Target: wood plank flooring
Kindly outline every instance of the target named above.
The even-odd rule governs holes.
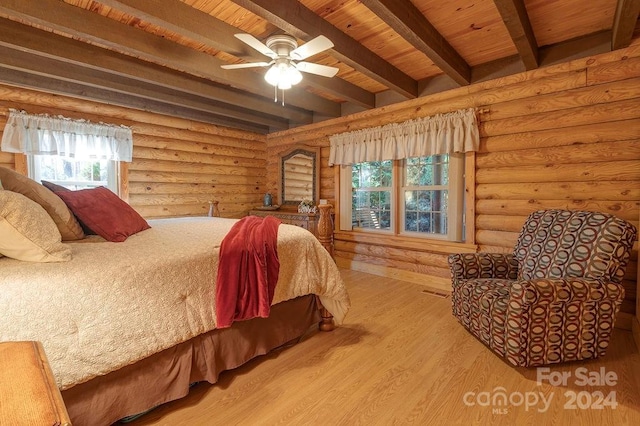
[[[352,308],[342,326],[329,333],[311,332],[297,344],[256,359],[238,369],[223,373],[216,385],[200,384],[194,387],[186,398],[159,407],[131,424],[135,426],[149,425],[507,425],[561,424],[565,425],[640,425],[640,358],[629,331],[615,329],[609,353],[600,360],[565,364],[551,367],[549,371],[554,380],[560,373],[569,374],[564,383],[553,387],[548,378],[537,384],[537,369],[513,368],[468,333],[450,313],[450,299],[423,293],[424,286],[342,269],[352,300]],[[585,376],[592,379],[608,377],[608,385],[583,384]],[[506,403],[501,405],[501,395],[506,397]]]

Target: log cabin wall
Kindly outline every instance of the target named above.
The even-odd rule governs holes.
[[[219,200],[219,209],[223,217],[242,217],[253,207],[261,204],[266,182],[265,137],[261,135],[162,115],[13,87],[0,85],[0,134],[6,122],[9,108],[22,109],[29,113],[45,113],[73,118],[131,126],[133,130],[133,161],[124,167],[127,175],[122,180],[128,194],[128,202],[145,218],[197,215],[207,215],[209,208],[208,200]],[[16,156],[10,153],[0,152],[0,166],[16,168]]]
[[[478,108],[481,136],[480,150],[467,165],[467,177],[476,182],[467,188],[469,202],[466,208],[468,238],[472,250],[487,252],[510,252],[526,216],[536,209],[561,208],[592,210],[612,213],[637,225],[640,205],[640,40],[636,39],[629,48],[476,84],[332,120],[269,135],[267,141],[269,156],[267,186],[276,191],[277,154],[295,142],[322,147],[321,198],[337,201],[337,172],[328,166],[329,135],[472,107]],[[363,233],[335,231],[335,261],[342,266],[421,283],[438,289],[451,290],[446,257],[449,252],[469,250],[469,244],[449,247],[401,238],[366,237]],[[635,308],[638,262],[637,242],[624,281],[626,296],[618,325],[630,329]]]

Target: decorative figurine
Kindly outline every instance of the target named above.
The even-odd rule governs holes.
[[[270,193],[266,193],[264,196],[263,201],[263,205],[266,207],[271,207],[272,205],[272,196]]]

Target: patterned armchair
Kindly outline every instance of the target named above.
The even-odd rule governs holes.
[[[605,354],[619,309],[624,296],[624,289],[621,284],[636,235],[636,228],[627,222],[607,214],[580,211],[547,210],[533,212],[526,220],[518,238],[513,254],[479,253],[450,255],[448,260],[451,269],[453,314],[467,329],[495,352],[517,366],[533,366],[600,357]]]

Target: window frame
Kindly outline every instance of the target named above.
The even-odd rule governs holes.
[[[123,161],[118,161],[116,166],[117,174],[117,186],[118,190],[117,194],[124,202],[129,202],[128,177],[128,163]],[[27,154],[15,153],[14,158],[14,164],[15,170],[25,176],[30,177],[30,168]]]
[[[407,163],[406,159],[399,160],[400,178],[396,191],[398,192],[398,199],[402,201],[405,190],[417,190],[421,191],[438,190],[445,188],[448,192],[448,204],[446,213],[447,223],[447,234],[419,232],[420,231],[408,231],[405,229],[406,221],[406,205],[403,201],[398,203],[398,213],[399,223],[397,235],[402,236],[421,238],[439,239],[449,241],[463,241],[464,217],[464,188],[465,184],[464,163],[464,154],[450,154],[448,162],[449,172],[449,181],[447,185],[404,186],[406,181]],[[455,177],[455,181],[452,181],[452,177]]]
[[[336,176],[339,182],[336,186],[338,206],[338,231],[347,231],[366,234],[381,234],[395,238],[413,238],[423,240],[433,240],[451,243],[473,243],[473,229],[469,227],[469,221],[467,211],[469,203],[473,203],[474,191],[470,191],[469,187],[474,185],[474,175],[470,175],[467,171],[475,169],[475,153],[451,154],[449,162],[449,200],[447,212],[448,230],[446,235],[440,234],[404,231],[404,220],[405,208],[403,198],[403,187],[406,160],[393,160],[392,191],[391,190],[392,204],[391,225],[390,229],[353,228],[351,224],[352,218],[352,209],[351,200],[352,188],[351,183],[352,165],[340,165]],[[451,179],[454,173],[458,180],[452,184]]]
[[[393,211],[393,207],[397,204],[396,197],[396,191],[393,185],[395,178],[396,171],[394,162],[391,163],[392,174],[391,186],[383,187],[366,187],[365,192],[390,192],[390,198],[391,212]],[[355,228],[358,229],[365,229],[369,232],[388,234],[392,233],[395,228],[395,224],[396,220],[393,214],[391,214],[389,228]],[[350,172],[351,174],[353,169],[350,165]],[[351,183],[351,176],[349,180]],[[350,192],[353,193],[353,190]]]
[[[93,162],[106,161],[107,169],[107,178],[106,185],[101,184],[91,185],[85,185],[85,188],[80,188],[83,189],[92,188],[100,186],[105,186],[117,195],[119,195],[120,187],[119,164],[122,162],[111,160],[76,160],[72,158],[63,157],[58,155],[48,155],[45,157],[50,157],[58,159],[63,159],[71,162],[78,161]],[[38,171],[41,166],[36,157],[44,158],[45,155],[36,156],[38,155],[27,154],[27,165],[28,177],[39,182],[41,180],[37,178]],[[83,182],[77,181],[68,182],[57,180],[51,180],[51,182],[60,185],[81,183]]]

